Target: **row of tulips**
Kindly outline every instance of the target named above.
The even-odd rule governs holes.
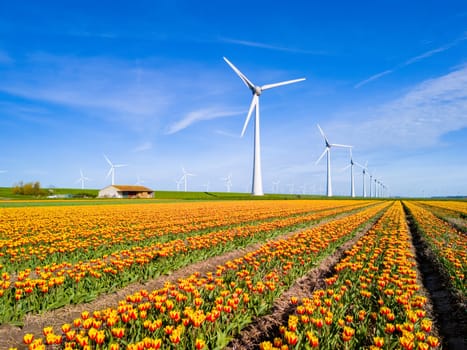
[[[467,236],[457,230],[450,224],[434,215],[432,212],[422,207],[417,203],[407,201],[403,203],[407,207],[416,223],[417,227],[445,267],[455,288],[459,290],[464,296],[467,296]]]
[[[276,236],[285,230],[293,230],[297,225],[308,224],[349,210],[359,209],[363,204],[356,206],[324,210],[314,213],[258,222],[222,230],[206,232],[171,240],[164,243],[158,243],[142,246],[137,246],[97,258],[75,263],[64,261],[54,264],[18,271],[16,275],[16,280],[12,281],[8,273],[3,272],[0,281],[0,323],[19,321],[25,314],[53,309],[72,303],[79,303],[95,299],[99,294],[120,288],[132,282],[157,277],[178,267],[232,250]]]
[[[117,205],[22,208],[0,208],[2,219],[0,223],[0,264],[10,271],[18,270],[39,263],[44,265],[63,260],[64,255],[68,261],[79,261],[86,257],[96,257],[132,245],[145,244],[149,241],[162,241],[178,234],[230,226],[260,220],[298,215],[341,206],[356,205],[355,201],[340,201],[333,203],[326,201],[254,201],[250,202],[233,202]]]
[[[76,319],[57,330],[48,327],[44,329],[44,336],[26,334],[23,341],[32,349],[44,349],[47,344],[56,344],[65,349],[169,349],[173,348],[188,349],[223,349],[232,338],[256,316],[261,316],[269,311],[275,299],[297,279],[305,274],[345,241],[351,238],[358,230],[388,207],[388,203],[380,203],[366,209],[290,235],[285,238],[268,241],[258,249],[218,266],[216,270],[203,275],[196,273],[175,283],[167,283],[163,288],[152,291],[143,290],[128,296],[118,303],[118,307],[82,313],[81,318]]]
[[[445,209],[463,214],[465,219],[467,212],[467,202],[465,201],[424,201],[423,203],[428,205]]]
[[[437,348],[441,343],[434,333],[433,322],[428,314],[426,305],[427,299],[422,292],[418,278],[414,253],[401,202],[395,202],[392,206],[370,231],[345,253],[345,257],[335,267],[335,274],[326,279],[326,288],[313,291],[312,296],[305,298],[292,297],[290,302],[295,312],[289,316],[287,323],[281,326],[277,336],[270,340],[261,343],[262,350],[282,349],[404,349],[408,350]]]

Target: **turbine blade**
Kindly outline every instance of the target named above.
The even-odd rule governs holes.
[[[229,66],[233,69],[235,73],[239,76],[246,86],[252,90],[254,90],[255,86],[240,70],[236,67],[225,57],[223,57],[223,58]]]
[[[109,165],[113,166],[113,165],[109,158],[104,154],[104,158],[105,158]]]
[[[337,144],[330,144],[330,146],[335,147],[350,148],[351,148],[353,147],[349,145]]]
[[[328,149],[327,146],[321,155],[318,159],[315,164],[318,164],[321,159],[323,158],[326,153],[327,151],[328,153]]]
[[[110,176],[111,175],[113,171],[113,167],[111,168],[110,169],[108,173],[107,172],[106,178]]]
[[[241,135],[242,138],[245,132],[253,111],[254,107],[256,107],[258,100],[258,95],[254,94],[256,95],[253,95],[252,101],[247,115]]]
[[[296,79],[282,82],[270,84],[266,84],[262,86],[261,85],[261,90],[265,90],[276,87],[290,84],[295,83],[306,80],[305,78],[298,78],[300,79]]]
[[[116,168],[128,166],[128,164],[118,164],[113,166],[115,167],[113,168]]]
[[[325,141],[326,145],[329,145],[329,142],[327,138],[324,133],[324,132],[321,128],[319,124],[317,124],[317,126],[322,136]]]
[[[348,169],[349,167],[350,169],[351,164],[350,164],[345,167],[340,170],[343,171],[344,171]]]

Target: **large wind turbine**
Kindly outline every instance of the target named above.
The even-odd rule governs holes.
[[[326,194],[329,198],[333,195],[332,192],[331,171],[331,162],[330,153],[331,147],[336,147],[351,148],[352,146],[345,145],[339,144],[331,144],[326,137],[323,131],[319,125],[317,125],[320,132],[325,142],[325,149],[321,155],[316,162],[317,165],[326,153],[327,155],[327,175],[326,190]]]
[[[194,176],[196,175],[186,172],[186,171],[183,166],[182,169],[183,175],[180,180],[184,181],[184,191],[187,192],[187,180],[188,176]]]
[[[363,187],[363,196],[365,199],[366,195],[365,178],[366,177],[367,165],[368,162],[365,163],[365,166],[362,165],[356,162],[355,161],[355,165],[356,165],[362,169]]]
[[[269,89],[284,85],[295,83],[305,80],[305,78],[296,79],[277,83],[262,85],[264,86],[256,86],[226,58],[223,57],[226,62],[234,71],[251,91],[253,96],[241,135],[243,137],[254,108],[256,111],[255,117],[254,149],[253,170],[252,193],[254,195],[264,195],[262,183],[260,141],[260,120],[259,101],[259,97],[263,91]]]
[[[84,175],[82,169],[80,169],[80,178],[75,182],[81,182],[81,189],[84,189],[85,183],[85,181],[87,181],[91,179],[85,176]]]
[[[106,177],[112,176],[111,179],[112,180],[111,183],[113,186],[115,183],[115,169],[118,168],[127,166],[127,164],[113,164],[108,157],[104,154],[104,157],[109,165],[110,165],[110,168],[108,173]]]

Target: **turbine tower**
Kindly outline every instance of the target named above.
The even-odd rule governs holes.
[[[230,174],[226,177],[221,179],[224,181],[227,188],[227,192],[230,192],[231,191],[232,181],[231,182],[232,175]]]
[[[269,89],[284,85],[295,83],[305,80],[305,78],[303,78],[259,86],[254,85],[243,73],[230,62],[227,58],[223,57],[226,62],[234,71],[251,91],[253,96],[241,135],[243,137],[254,108],[255,110],[254,143],[253,173],[252,190],[252,194],[257,196],[264,195],[262,181],[261,167],[260,136],[260,120],[259,97],[263,91]]]
[[[327,175],[326,190],[326,194],[329,198],[333,195],[332,192],[331,171],[331,159],[330,157],[331,147],[337,147],[350,148],[353,146],[338,144],[331,144],[326,137],[323,131],[319,125],[317,125],[320,132],[325,142],[325,149],[321,155],[316,162],[317,165],[326,153],[327,155]]]
[[[353,165],[355,164],[353,160],[352,153],[352,148],[350,148],[350,164],[343,169],[344,170],[348,169],[350,166],[351,182],[351,189],[350,193],[351,197],[355,197],[354,180],[353,169]]]
[[[355,165],[356,165],[362,169],[363,187],[363,194],[362,194],[365,199],[366,196],[365,178],[366,177],[367,165],[368,162],[365,163],[365,166],[362,165],[356,162],[355,161]]]
[[[180,180],[184,182],[184,191],[187,192],[187,180],[188,176],[194,176],[196,175],[186,172],[186,171],[183,166],[182,169],[183,175]]]
[[[108,173],[106,177],[109,177],[111,174],[111,184],[114,185],[115,183],[115,169],[118,168],[127,166],[127,164],[113,164],[108,157],[104,154],[104,157],[109,165],[110,165],[110,168]]]
[[[85,181],[87,181],[91,179],[85,176],[84,175],[82,169],[80,169],[80,178],[75,182],[81,182],[81,189],[84,189],[85,183]]]

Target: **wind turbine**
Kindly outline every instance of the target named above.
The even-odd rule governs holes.
[[[188,176],[194,176],[196,175],[186,172],[186,171],[183,166],[182,169],[183,175],[180,180],[183,181],[184,181],[184,191],[187,192],[187,180]]]
[[[227,192],[230,192],[231,190],[232,182],[231,180],[232,176],[230,173],[226,178],[222,178],[223,182],[224,181],[227,188]]]
[[[75,182],[81,182],[81,189],[84,189],[85,183],[85,181],[87,181],[91,179],[85,176],[84,175],[82,169],[80,169],[80,178]]]
[[[352,148],[349,148],[350,152],[350,164],[346,166],[343,170],[345,170],[349,168],[350,166],[351,182],[351,192],[350,190],[351,197],[355,197],[354,181],[353,170],[353,165],[355,164],[353,160],[352,153]]]
[[[135,184],[135,185],[140,186],[144,183],[145,183],[145,181],[141,179],[141,178],[138,174],[137,179],[137,180]]]
[[[292,182],[291,184],[287,184],[287,185],[289,189],[289,193],[292,194],[294,193],[294,185]]]
[[[113,186],[115,183],[115,169],[118,168],[128,166],[127,164],[113,164],[108,157],[104,154],[104,157],[110,166],[109,172],[108,172],[106,177],[112,176],[111,179],[112,180],[111,183]]]
[[[355,161],[355,165],[356,165],[362,169],[363,187],[363,196],[365,199],[366,195],[365,178],[366,177],[367,165],[368,162],[365,163],[365,166],[362,165],[356,162]]]
[[[298,82],[305,80],[305,78],[303,78],[259,86],[254,85],[243,73],[230,62],[227,58],[223,57],[226,62],[234,71],[251,91],[253,96],[241,135],[243,137],[254,108],[256,112],[255,116],[254,150],[253,171],[252,194],[257,196],[264,195],[262,183],[260,141],[260,120],[259,101],[259,97],[263,91],[269,89]]]
[[[202,186],[205,187],[205,192],[209,192],[210,182],[209,180],[207,183]]]
[[[319,125],[317,125],[320,132],[325,142],[325,149],[321,155],[316,162],[317,165],[326,153],[327,155],[327,175],[326,190],[326,194],[329,198],[330,197],[334,194],[332,194],[331,171],[331,162],[330,153],[331,147],[336,147],[351,148],[352,146],[345,145],[339,144],[331,144],[326,137],[323,131]]]
[[[176,180],[175,181],[177,187],[177,191],[181,190],[180,189],[180,185],[182,184],[183,178],[182,176],[180,179]]]
[[[278,181],[273,181],[272,184],[273,189],[273,193],[277,193],[275,194],[279,193],[279,188],[280,180],[276,180]]]

